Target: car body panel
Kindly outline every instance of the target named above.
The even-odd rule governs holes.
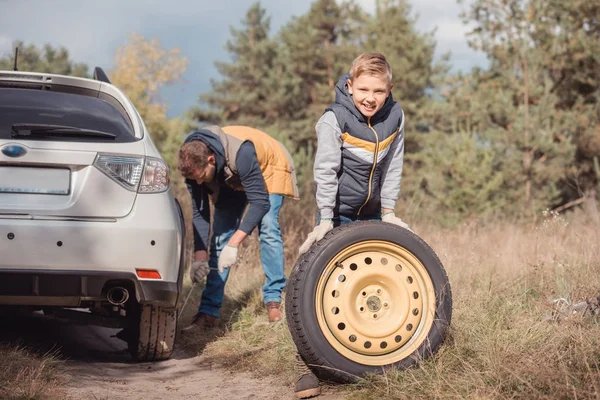
[[[20,88],[31,92],[48,90],[103,99],[127,114],[135,140],[117,143],[113,141],[22,136],[0,139],[0,175],[7,177],[5,187],[0,183],[0,259],[0,304],[76,307],[90,301],[106,301],[106,285],[122,282],[135,292],[134,297],[140,304],[157,304],[174,308],[181,289],[184,264],[184,225],[180,208],[170,189],[159,193],[138,193],[136,189],[127,189],[105,173],[95,163],[99,155],[134,156],[143,159],[150,157],[162,159],[139,114],[129,99],[114,85],[89,79],[48,74],[13,71],[0,71],[0,97],[2,88]],[[68,194],[34,193],[36,189],[59,192],[64,188],[66,176],[44,168],[68,170]],[[159,279],[139,278],[136,269],[155,270],[161,275]],[[5,146],[17,146],[21,151],[1,151]],[[39,171],[41,176],[34,176],[35,171]],[[48,183],[42,179],[57,180]]]

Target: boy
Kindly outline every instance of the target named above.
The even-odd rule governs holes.
[[[265,133],[249,127],[235,126],[224,127],[208,126],[189,135],[178,152],[178,169],[185,178],[192,202],[195,260],[190,269],[190,277],[193,282],[198,282],[208,275],[198,312],[191,325],[183,331],[198,327],[209,328],[217,326],[230,266],[236,262],[239,244],[258,226],[259,232],[261,260],[267,281],[263,287],[263,297],[270,323],[281,319],[280,303],[282,291],[285,285],[283,244],[278,218],[284,196],[299,199],[293,161],[283,145]],[[210,218],[209,196],[213,200],[214,208],[210,254],[207,253]],[[247,206],[249,211],[242,216]]]
[[[394,215],[394,207],[399,194],[404,152],[404,114],[399,104],[393,100],[391,90],[393,86],[391,68],[383,55],[379,53],[363,53],[353,61],[349,74],[345,74],[337,83],[335,103],[329,106],[316,125],[318,144],[314,166],[314,177],[316,184],[316,198],[319,211],[317,225],[299,249],[301,255],[336,226],[359,220],[381,220],[408,228],[402,220]],[[320,394],[317,377],[300,361],[303,374],[296,384],[295,395],[301,399]]]

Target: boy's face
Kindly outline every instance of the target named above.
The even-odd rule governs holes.
[[[348,90],[352,96],[353,101],[358,110],[367,118],[372,117],[375,113],[381,109],[391,91],[393,84],[388,82],[385,77],[378,75],[371,75],[363,74],[351,80],[347,80]]]
[[[210,182],[214,179],[215,174],[216,170],[216,165],[214,155],[208,156],[208,164],[203,168],[195,168],[192,175],[187,178],[194,180],[199,184]]]

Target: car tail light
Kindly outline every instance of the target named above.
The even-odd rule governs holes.
[[[143,172],[139,189],[139,193],[157,193],[166,191],[169,187],[170,182],[169,169],[166,163],[160,159],[152,157],[147,157],[145,163],[144,171]]]
[[[167,164],[160,159],[152,157],[133,156],[129,156],[105,154],[101,154],[97,156],[94,164],[99,170],[124,187],[129,190],[141,193],[157,193],[166,191],[169,187],[170,183],[169,170]]]
[[[102,172],[125,188],[132,191],[137,191],[144,166],[144,157],[101,154],[99,154],[93,164]]]

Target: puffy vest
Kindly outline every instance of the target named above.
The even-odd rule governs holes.
[[[381,208],[380,194],[382,174],[389,154],[390,146],[401,130],[404,122],[403,112],[399,104],[393,101],[391,94],[382,108],[373,117],[366,119],[358,112],[350,97],[345,98],[338,90],[335,103],[329,106],[325,111],[333,111],[339,124],[342,134],[342,167],[338,175],[338,214],[350,217],[365,216],[371,216],[377,214]]]
[[[246,141],[252,142],[255,148],[259,165],[265,182],[266,189],[269,194],[279,194],[299,200],[299,194],[293,160],[286,148],[281,143],[262,131],[253,128],[242,126],[226,126],[221,128],[217,126],[208,126],[202,128],[209,130],[218,136],[225,150],[226,163],[224,168],[225,178],[225,183],[237,190],[243,190],[236,166],[236,157],[241,145]]]

